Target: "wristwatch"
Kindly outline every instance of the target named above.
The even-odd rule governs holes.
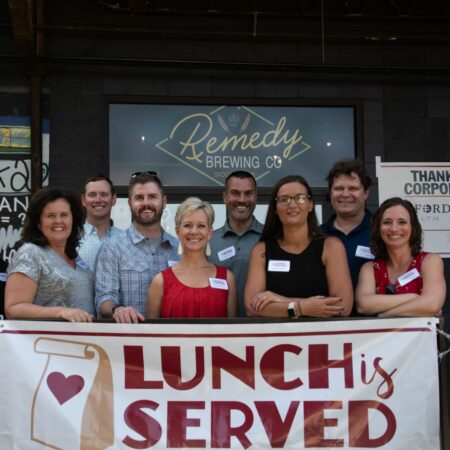
[[[112,308],[112,315],[114,314],[116,309],[124,306],[125,305],[118,304],[116,306],[115,304]]]
[[[289,318],[294,319],[299,317],[300,315],[296,310],[295,306],[297,302],[293,301],[288,304],[287,312],[288,311]]]

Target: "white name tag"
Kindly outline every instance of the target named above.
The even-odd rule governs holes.
[[[403,286],[407,284],[417,278],[420,277],[420,274],[416,268],[413,269],[407,272],[398,278],[397,280],[400,286]]]
[[[6,282],[7,278],[7,273],[0,273],[0,282]]]
[[[374,255],[371,252],[370,248],[366,246],[358,245],[356,249],[355,255],[366,259],[374,259]]]
[[[290,261],[288,260],[269,260],[268,267],[268,271],[273,272],[289,272],[290,270]]]
[[[224,249],[218,252],[218,257],[221,262],[225,260],[235,256],[236,255],[236,251],[234,246],[230,246],[230,247]]]
[[[213,288],[225,290],[228,290],[228,287],[227,280],[223,279],[213,278],[209,278],[210,286]]]
[[[168,266],[171,267],[177,263],[179,261],[172,260],[168,260]]]

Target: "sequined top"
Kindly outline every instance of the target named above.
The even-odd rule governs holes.
[[[95,314],[94,301],[94,295],[93,276],[88,267],[81,259],[77,258],[75,270],[69,265],[50,247],[40,247],[31,243],[25,243],[18,250],[11,261],[7,271],[8,275],[15,273],[21,273],[32,279],[37,285],[37,290],[33,303],[42,306],[60,306],[80,308],[92,314]]]

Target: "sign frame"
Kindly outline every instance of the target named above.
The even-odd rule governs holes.
[[[259,99],[242,97],[233,99],[220,97],[177,97],[143,96],[112,95],[104,97],[104,153],[103,157],[104,165],[104,173],[110,173],[109,108],[110,104],[132,104],[141,105],[145,104],[166,105],[197,105],[201,106],[216,105],[236,106],[240,105],[276,107],[321,107],[325,108],[342,107],[351,107],[354,111],[354,133],[355,153],[353,157],[364,161],[363,142],[363,106],[362,101],[356,99],[344,100],[318,99],[295,99],[289,98]],[[221,200],[223,187],[189,185],[189,195],[198,196],[205,200],[212,201]],[[186,187],[180,186],[166,186],[166,192],[172,202],[181,202],[186,196]],[[328,188],[324,187],[319,187],[311,185],[317,203],[323,203],[327,201]],[[258,186],[258,203],[266,203],[270,195],[271,187]],[[116,188],[119,197],[127,197],[127,186],[117,183]],[[325,179],[326,172],[322,175]],[[306,173],[305,178],[309,181]],[[144,170],[152,168],[141,168]]]

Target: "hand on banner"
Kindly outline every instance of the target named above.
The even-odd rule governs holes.
[[[60,312],[60,318],[70,322],[92,322],[93,316],[85,311],[81,309],[77,308],[73,308],[63,307]]]
[[[137,323],[142,322],[145,320],[144,316],[132,307],[118,306],[120,307],[115,308],[114,313],[113,311],[112,318],[118,323]]]

